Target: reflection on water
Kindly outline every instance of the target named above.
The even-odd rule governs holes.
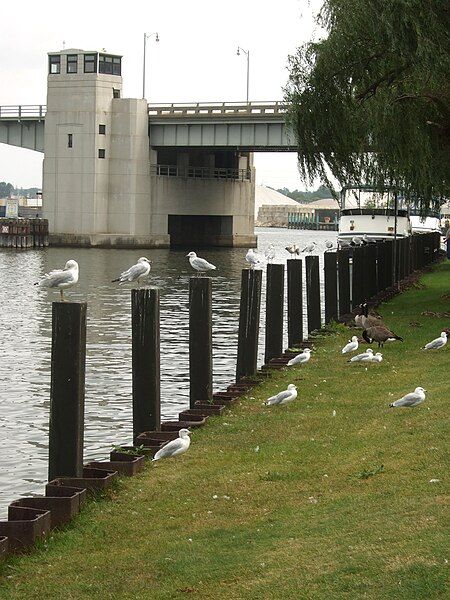
[[[147,250],[143,251],[100,249],[49,248],[23,251],[0,249],[1,362],[0,373],[0,428],[2,443],[0,459],[0,516],[5,517],[7,504],[18,496],[42,493],[47,473],[47,441],[50,377],[51,301],[59,298],[57,293],[38,290],[33,285],[39,275],[54,268],[59,268],[71,257],[80,264],[80,282],[66,294],[72,301],[88,301],[85,421],[85,459],[105,458],[112,445],[131,441],[132,432],[131,411],[131,335],[130,292],[128,287],[119,287],[109,282],[144,254],[153,261],[151,283],[161,288],[161,390],[163,419],[175,418],[189,403],[188,358],[188,284],[191,271],[185,250]],[[222,389],[234,379],[235,367],[241,269],[245,267],[245,249],[214,249],[200,249],[199,254],[215,264],[218,270],[213,273],[213,332],[214,390]],[[278,251],[274,262],[285,262],[288,256],[284,248],[290,242],[306,245],[315,238],[322,253],[326,239],[336,240],[336,233],[273,229],[260,229],[258,247],[262,251],[272,242]],[[263,355],[265,327],[261,327],[260,346],[260,362]]]

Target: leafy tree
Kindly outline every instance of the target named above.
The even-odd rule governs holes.
[[[13,194],[14,188],[14,187],[11,183],[7,183],[1,180],[0,185],[0,197],[2,198],[9,197],[12,192]]]
[[[304,44],[289,60],[289,81],[285,91],[285,99],[289,105],[288,120],[296,135],[300,173],[310,183],[318,176],[330,186],[330,174],[342,184],[366,183],[382,187],[388,185],[403,188],[406,198],[415,198],[424,210],[435,200],[449,196],[450,134],[450,63],[449,20],[450,6],[446,0],[325,0],[318,17],[318,24],[329,33],[325,39]]]
[[[333,193],[331,189],[327,186],[321,185],[317,190],[310,192],[306,191],[296,190],[291,191],[286,187],[278,189],[276,191],[297,201],[302,203],[306,203],[314,201],[319,199],[328,198],[332,197]]]

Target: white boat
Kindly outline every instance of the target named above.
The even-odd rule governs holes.
[[[427,211],[426,215],[422,215],[416,206],[410,206],[410,217],[413,233],[423,233],[436,232],[441,233],[440,218],[440,208],[438,204],[434,208]]]
[[[343,246],[352,242],[353,238],[360,239],[367,238],[373,241],[381,241],[390,239],[407,237],[412,234],[411,222],[409,217],[408,208],[400,194],[395,189],[389,188],[382,191],[373,187],[363,185],[361,186],[347,186],[342,189],[340,199],[341,208],[339,221],[338,240]]]

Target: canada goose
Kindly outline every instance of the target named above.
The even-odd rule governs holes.
[[[384,325],[378,325],[369,327],[363,330],[362,335],[363,337],[369,344],[375,341],[378,343],[378,347],[382,347],[386,341],[392,340],[396,340],[403,341],[402,337],[398,336],[389,329]]]
[[[367,303],[363,303],[362,308],[363,312],[361,321],[363,329],[368,329],[369,327],[378,326],[386,326],[380,316],[375,313],[371,311],[371,314],[369,314],[369,309]]]

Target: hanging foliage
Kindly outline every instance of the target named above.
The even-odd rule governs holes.
[[[449,196],[450,146],[450,65],[449,20],[450,6],[446,0],[325,0],[317,21],[328,33],[326,39],[305,44],[289,59],[289,81],[285,91],[285,99],[288,104],[288,123],[295,133],[298,149],[299,171],[309,185],[318,177],[330,187],[330,173],[341,185],[365,183],[378,186],[393,186],[403,189],[407,198],[415,199],[424,211],[435,202]]]

